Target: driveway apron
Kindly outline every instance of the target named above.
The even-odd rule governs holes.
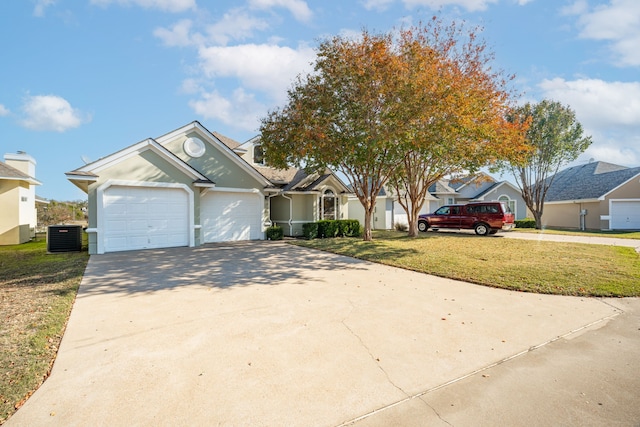
[[[91,256],[51,375],[6,426],[169,425],[334,426],[349,424],[376,425],[448,425],[444,413],[456,418],[456,425],[479,424],[474,411],[460,412],[465,389],[479,395],[504,390],[517,394],[522,377],[513,372],[492,380],[490,373],[529,361],[541,368],[540,355],[598,332],[625,314],[626,306],[606,300],[521,293],[464,283],[275,242],[254,242],[117,253]],[[496,426],[500,412],[484,408],[483,419]],[[543,392],[528,386],[521,392],[536,395],[535,404],[542,404]],[[635,387],[635,393],[623,393],[637,403],[638,378],[625,385]],[[612,411],[629,403],[623,400],[603,408]],[[576,350],[583,354],[592,350],[587,342]],[[640,369],[633,357],[624,369]],[[523,425],[532,425],[531,419],[521,419]],[[545,368],[536,372],[544,378]]]

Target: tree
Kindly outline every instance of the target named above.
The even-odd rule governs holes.
[[[417,214],[423,204],[428,186],[447,173],[463,168],[478,168],[494,158],[505,159],[505,152],[516,152],[505,147],[518,146],[517,130],[523,126],[505,120],[509,95],[503,88],[505,82],[500,73],[493,73],[486,67],[491,55],[485,55],[484,43],[478,43],[474,32],[468,32],[466,42],[461,42],[462,27],[453,24],[447,28],[435,17],[429,24],[380,35],[371,35],[365,30],[357,41],[337,36],[320,44],[313,74],[297,78],[288,94],[288,105],[270,112],[262,121],[260,129],[267,162],[282,169],[292,164],[314,170],[330,167],[346,175],[365,212],[364,239],[371,240],[371,220],[379,190],[390,180],[410,217],[410,233],[417,234]]]
[[[418,236],[418,215],[424,203],[429,187],[445,175],[467,171],[473,172],[500,159],[515,159],[522,151],[525,123],[514,123],[506,120],[514,94],[506,89],[507,82],[513,78],[491,70],[489,65],[494,56],[487,51],[486,44],[477,38],[478,29],[468,31],[455,23],[445,27],[440,20],[435,18],[425,26],[413,27],[400,33],[398,44],[404,67],[399,78],[402,83],[399,93],[402,113],[406,115],[398,136],[407,153],[389,179],[400,204],[407,213],[409,236]]]
[[[503,163],[499,165],[500,169],[510,171],[514,176],[526,205],[533,215],[536,223],[536,229],[541,229],[544,203],[548,189],[552,185],[554,178],[560,167],[574,160],[590,146],[592,142],[591,136],[584,136],[582,126],[576,119],[574,111],[569,107],[548,99],[535,104],[528,103],[516,109],[509,118],[513,123],[522,123],[529,120],[530,125],[526,133],[526,142],[528,149],[521,161]]]
[[[360,40],[356,41],[337,36],[321,43],[317,51],[314,73],[299,77],[288,92],[288,104],[271,112],[260,123],[261,140],[267,164],[284,169],[291,164],[311,170],[322,170],[327,167],[344,173],[365,210],[364,240],[371,240],[371,220],[378,194],[402,155],[402,150],[395,141],[395,130],[399,125],[394,103],[396,83],[393,77],[398,75],[398,58],[393,53],[391,35],[372,35],[364,31]]]

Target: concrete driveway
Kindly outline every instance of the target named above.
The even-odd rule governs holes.
[[[640,301],[565,297],[520,293],[462,283],[275,242],[248,243],[121,253],[91,256],[51,377],[8,422],[6,426],[143,425],[357,426],[572,425],[637,425],[640,420]]]

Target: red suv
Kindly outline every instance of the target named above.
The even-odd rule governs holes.
[[[423,232],[427,231],[430,228],[436,230],[440,228],[471,229],[475,230],[475,234],[482,235],[494,234],[501,230],[509,230],[513,228],[514,224],[514,215],[504,203],[498,202],[473,202],[465,205],[446,205],[441,207],[431,214],[424,214],[419,216],[418,223],[418,229]]]

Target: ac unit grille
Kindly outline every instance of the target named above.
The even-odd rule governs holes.
[[[56,225],[54,226],[49,226],[47,233],[47,252],[76,252],[82,250],[82,227],[78,225]]]

